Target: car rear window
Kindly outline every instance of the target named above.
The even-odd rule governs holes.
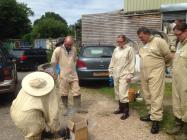
[[[86,47],[83,49],[82,56],[85,57],[89,57],[93,58],[96,57],[94,58],[101,57],[111,57],[114,49],[114,47],[110,46],[106,47],[108,46],[101,47],[103,46],[96,47],[92,46],[94,47]]]

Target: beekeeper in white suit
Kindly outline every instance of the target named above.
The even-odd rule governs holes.
[[[128,118],[129,116],[129,108],[128,91],[130,82],[134,75],[135,67],[135,53],[133,47],[132,47],[127,44],[127,40],[125,35],[119,35],[117,39],[118,46],[115,49],[113,53],[109,67],[109,75],[113,77],[114,81],[115,98],[119,103],[119,108],[113,112],[115,113],[113,114],[118,114],[122,113],[122,115],[120,119],[124,120]]]
[[[179,42],[178,46],[177,51],[175,54],[173,66],[172,85],[173,112],[175,117],[175,125],[173,129],[167,132],[170,134],[175,134],[178,136],[175,136],[175,140],[187,140],[187,77],[186,79],[187,71],[187,25],[186,23],[182,23],[175,26],[177,27],[174,28],[174,32]]]
[[[159,37],[154,37],[151,33],[149,29],[145,27],[140,27],[137,32],[138,36],[144,45],[144,47],[140,48],[139,55],[140,53],[140,61],[141,81],[141,86],[145,101],[149,111],[147,115],[139,118],[142,121],[153,121],[151,131],[152,134],[155,134],[159,132],[159,122],[162,120],[163,116],[163,98],[164,94],[165,78],[165,73],[166,63],[169,63],[171,59],[171,54],[169,48],[169,46],[165,40]]]
[[[16,98],[13,102],[10,111],[11,117],[16,126],[21,130],[25,140],[41,140],[42,138],[42,133],[46,131],[44,131],[46,127],[49,128],[51,137],[59,136],[60,137],[65,134],[61,135],[62,129],[60,129],[59,114],[59,96],[55,89],[53,77],[48,74],[44,72],[33,72],[24,77],[22,81],[22,87],[18,94]]]

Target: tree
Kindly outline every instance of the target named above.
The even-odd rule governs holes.
[[[28,6],[23,3],[17,3],[16,0],[0,0],[0,37],[3,41],[4,40],[11,38],[20,38],[25,34],[31,32],[32,28],[31,27],[31,22],[28,17],[34,14],[31,9],[27,7]]]
[[[69,31],[67,24],[67,22],[59,15],[52,12],[46,12],[48,13],[44,13],[46,14],[44,15],[39,19],[34,22],[33,30],[32,32],[33,38],[57,38],[61,36],[66,36],[68,33],[68,29]]]
[[[77,20],[77,21],[74,25],[70,25],[69,27],[69,31],[72,36],[74,36],[75,39],[79,41],[81,41],[82,37],[82,30],[81,32],[82,28],[82,20],[81,19]]]
[[[35,39],[36,38],[57,38],[61,36],[66,36],[68,33],[68,29],[66,25],[64,23],[57,20],[52,19],[48,18],[50,19],[44,19],[38,23],[33,27],[33,31],[32,33]]]
[[[48,19],[48,18],[60,21],[64,23],[66,26],[67,24],[66,20],[61,17],[60,15],[53,12],[46,12],[44,16],[43,14],[41,18],[34,21],[34,25],[35,25],[44,19]]]

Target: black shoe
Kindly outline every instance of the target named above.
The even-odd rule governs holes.
[[[140,120],[143,121],[151,121],[150,117],[151,115],[149,113],[148,115],[140,117]]]
[[[118,109],[114,111],[113,114],[121,114],[123,112],[119,109]]]
[[[122,110],[123,114],[120,118],[122,120],[124,120],[128,118],[129,116],[129,103],[121,103],[123,107],[123,112]]]
[[[122,120],[124,120],[128,118],[129,116],[129,114],[124,114],[119,118]]]
[[[156,134],[159,133],[159,122],[157,121],[153,121],[152,128],[151,127],[151,132],[152,134]]]
[[[119,114],[123,113],[123,109],[122,102],[121,104],[119,100],[119,105],[118,109],[113,112],[113,114]]]

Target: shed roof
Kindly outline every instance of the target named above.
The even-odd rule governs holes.
[[[168,12],[181,11],[187,11],[187,3],[179,3],[177,4],[167,4],[161,5],[160,10],[162,12]]]

